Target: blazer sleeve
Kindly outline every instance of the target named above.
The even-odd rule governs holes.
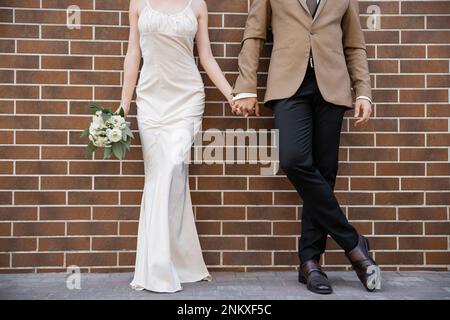
[[[363,33],[360,22],[358,0],[349,0],[349,6],[342,20],[343,40],[343,45],[346,62],[353,88],[355,92],[356,96],[365,96],[372,99],[370,74],[369,71],[366,46]]]
[[[271,15],[270,0],[253,0],[249,12],[245,28],[243,39],[241,42],[241,50],[238,59],[238,65],[239,75],[233,86],[232,94],[244,93],[252,93],[256,94],[257,90],[257,71],[259,64],[259,60],[264,44],[267,39],[267,32],[271,22]]]

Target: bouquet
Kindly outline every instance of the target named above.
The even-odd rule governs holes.
[[[97,148],[104,148],[104,155],[103,159],[110,159],[113,154],[117,159],[122,160],[125,155],[127,150],[130,150],[131,141],[134,137],[130,128],[130,123],[125,121],[124,109],[120,107],[119,114],[113,113],[111,108],[102,107],[94,103],[89,104],[93,118],[90,127],[85,129],[80,137],[89,137],[90,142],[89,143],[85,150],[87,156],[91,156],[93,152],[95,152]]]

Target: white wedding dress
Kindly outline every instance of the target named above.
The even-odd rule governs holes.
[[[198,28],[197,19],[191,8],[191,0],[183,10],[176,13],[164,13],[156,10],[145,0],[146,4],[139,17],[140,44],[144,62],[136,90],[137,120],[142,147],[145,170],[145,184],[142,197],[138,231],[137,249],[134,278],[130,284],[133,289],[160,292],[175,292],[182,289],[181,283],[212,280],[204,261],[194,220],[189,188],[187,159],[195,136],[201,127],[205,99],[204,85],[193,55],[194,38]]]

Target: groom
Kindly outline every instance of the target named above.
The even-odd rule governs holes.
[[[331,284],[319,263],[321,255],[325,250],[328,234],[342,247],[358,277],[367,290],[372,291],[380,288],[380,269],[369,253],[368,239],[360,235],[345,217],[333,192],[338,168],[338,156],[341,128],[345,111],[353,108],[351,86],[356,94],[355,112],[356,126],[366,123],[371,116],[371,86],[364,38],[359,19],[358,0],[253,0],[248,17],[239,55],[239,75],[233,87],[236,114],[259,115],[257,96],[257,72],[260,54],[267,37],[267,31],[270,26],[273,34],[273,48],[268,76],[264,103],[273,110],[276,128],[279,132],[280,165],[303,200],[302,228],[299,244],[299,281],[306,284],[308,289],[316,293],[327,294],[332,292]]]

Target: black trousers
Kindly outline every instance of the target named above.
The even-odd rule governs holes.
[[[358,233],[344,215],[334,194],[334,189],[338,167],[338,156],[342,123],[345,111],[351,108],[344,106],[339,106],[329,103],[323,99],[317,84],[313,68],[308,66],[305,78],[297,92],[290,98],[270,101],[268,105],[272,108],[275,118],[275,126],[279,131],[279,144],[280,166],[295,187],[303,201],[301,236],[299,243],[299,257],[301,262],[313,259],[319,261],[321,255],[325,250],[328,233],[346,252],[352,249],[356,246],[358,239]]]

